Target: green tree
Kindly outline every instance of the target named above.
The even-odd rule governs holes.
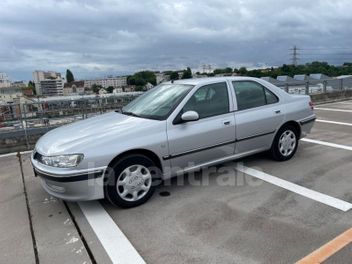
[[[112,86],[110,86],[106,89],[108,93],[113,93],[114,87]]]
[[[97,94],[102,87],[101,85],[93,84],[92,87],[92,91]]]
[[[228,67],[227,67],[223,69],[221,68],[215,69],[213,73],[216,75],[217,74],[229,74],[233,72],[232,68]]]
[[[154,85],[156,85],[156,77],[154,72],[150,71],[142,71],[136,73],[131,76],[129,76],[127,80],[129,85],[144,86],[149,82],[150,83]]]
[[[68,69],[66,71],[66,81],[69,83],[75,81],[73,73]]]
[[[174,72],[171,72],[170,76],[170,80],[178,80],[179,79],[179,75],[177,71],[172,71]]]
[[[183,71],[182,78],[183,79],[187,79],[192,78],[192,72],[190,68],[188,66],[187,69]]]
[[[248,72],[246,68],[247,67],[241,67],[240,69],[239,67],[238,73],[241,75],[246,75]]]
[[[31,81],[29,81],[28,86],[28,87],[32,89],[33,93],[33,95],[36,95],[35,83]]]

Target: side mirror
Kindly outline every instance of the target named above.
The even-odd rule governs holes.
[[[197,112],[193,111],[188,111],[184,113],[183,113],[181,117],[182,121],[187,122],[191,121],[195,121],[199,119],[199,114]]]

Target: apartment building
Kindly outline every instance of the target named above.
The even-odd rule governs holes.
[[[63,89],[64,81],[62,78],[60,73],[52,71],[38,71],[38,70],[33,72],[33,79],[35,84],[37,96],[38,95],[50,96],[63,95]]]
[[[40,95],[47,96],[59,96],[65,94],[63,93],[64,83],[62,79],[47,79],[39,82],[40,88]],[[36,89],[37,91],[37,86]]]
[[[127,86],[127,78],[126,76],[112,77],[114,76],[109,76],[106,78],[104,78],[92,80],[85,80],[84,83],[84,87],[91,89],[93,85],[97,85],[103,87],[103,88],[107,88],[111,86],[115,88],[118,88]]]
[[[77,95],[81,95],[85,94],[84,81],[76,81],[69,83],[65,83],[64,85],[63,92],[64,96]]]
[[[4,88],[9,87],[11,86],[11,82],[7,74],[2,72],[0,72],[0,88]]]

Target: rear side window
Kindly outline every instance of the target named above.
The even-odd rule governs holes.
[[[265,92],[267,104],[272,104],[278,102],[278,100],[277,96],[272,93],[272,92],[265,88],[264,87],[265,91]]]
[[[249,81],[236,81],[232,83],[235,90],[236,98],[237,100],[238,110],[243,110],[257,107],[278,102],[278,98],[270,91],[261,85],[255,82]]]

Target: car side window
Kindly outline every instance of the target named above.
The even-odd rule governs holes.
[[[229,100],[226,81],[221,83],[218,83],[206,85],[198,89],[192,96],[183,108],[183,113],[189,111],[196,111],[199,115],[200,118],[204,118],[212,116],[224,114],[229,112]]]
[[[270,91],[268,89],[264,88],[265,90],[266,100],[267,104],[271,104],[276,103],[279,101],[276,95],[275,95]]]
[[[278,102],[278,98],[270,91],[261,85],[255,82],[251,81],[234,81],[233,84],[235,91],[237,102],[238,110],[243,110],[257,107]]]

